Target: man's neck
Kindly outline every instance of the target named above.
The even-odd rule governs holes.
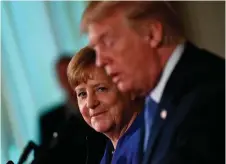
[[[162,68],[163,71],[163,67],[164,68],[166,64],[173,52],[176,48],[179,43],[177,44],[166,47],[163,47],[158,50],[158,53],[160,57],[160,64]]]
[[[161,74],[157,83],[155,87],[151,91],[150,93],[149,93],[154,100],[158,103],[160,101],[163,91],[168,80],[175,67],[181,56],[184,50],[184,43],[180,43],[173,47],[172,45],[171,49],[166,50],[169,52],[166,55],[165,59],[162,59],[162,61],[163,61]],[[163,53],[162,55],[164,55]]]

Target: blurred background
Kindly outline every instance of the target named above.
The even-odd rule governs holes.
[[[1,1],[1,90],[1,161],[3,164],[10,159],[16,162],[28,141],[33,139],[38,145],[40,141],[39,126],[39,117],[49,106],[65,101],[65,95],[58,83],[55,68],[55,61],[61,56],[68,54],[73,54],[87,44],[87,38],[79,34],[79,24],[82,13],[85,7],[85,2],[79,1],[41,1],[37,2],[33,1]],[[179,2],[178,7],[184,26],[188,38],[199,46],[217,54],[223,58],[225,55],[225,2],[221,1],[193,2]]]

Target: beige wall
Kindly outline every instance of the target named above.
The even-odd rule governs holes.
[[[212,1],[185,1],[183,2],[179,2],[179,8],[184,26],[185,32],[186,33],[188,38],[194,43],[200,47],[203,48],[207,49],[223,57],[225,56],[225,2],[221,1],[217,2]]]

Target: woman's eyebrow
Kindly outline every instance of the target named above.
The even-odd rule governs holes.
[[[100,83],[99,83],[94,85],[93,86],[93,87],[97,87],[104,84]]]
[[[100,82],[95,84],[90,85],[93,87],[97,87],[102,85],[106,86],[107,84],[107,82],[103,81],[104,82]]]
[[[86,89],[83,87],[78,87],[80,88],[75,88],[75,92],[85,91],[84,90]]]

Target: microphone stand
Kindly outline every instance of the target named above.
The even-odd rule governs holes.
[[[41,146],[36,145],[33,141],[29,141],[27,145],[20,156],[18,164],[23,164],[27,159],[32,150],[34,150],[35,157],[31,163],[32,164],[45,164],[52,160],[50,159],[54,157],[55,149],[62,144],[62,141],[66,139],[65,136],[66,133],[67,135],[67,131],[70,131],[72,126],[74,126],[73,123],[73,117],[70,117],[63,125],[60,129],[59,127],[59,131],[58,135],[54,136],[53,137],[49,144],[47,149],[43,150]],[[7,164],[13,164],[13,162],[12,161],[8,161]]]
[[[38,147],[33,141],[29,141],[22,154],[19,159],[18,164],[23,164],[27,159],[27,158],[32,150],[34,150],[36,152],[38,148]]]
[[[36,153],[37,149],[38,151],[38,147],[33,141],[29,141],[27,145],[23,151],[19,159],[18,164],[23,164],[27,159],[29,155],[32,151],[33,149]],[[14,164],[14,162],[10,160],[11,161],[9,161],[5,164]]]

